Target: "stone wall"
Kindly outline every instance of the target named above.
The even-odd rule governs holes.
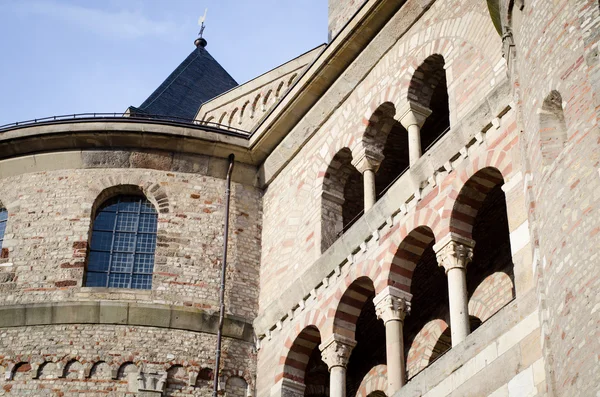
[[[600,271],[597,265],[597,249],[600,245],[598,222],[600,206],[600,154],[598,118],[599,100],[598,24],[600,20],[600,7],[597,1],[576,1],[532,2],[526,1],[522,10],[517,4],[510,12],[506,4],[503,12],[514,33],[516,59],[514,69],[515,89],[522,114],[523,156],[528,159],[527,174],[532,235],[539,250],[536,274],[539,288],[544,347],[544,353],[549,364],[547,376],[556,395],[589,396],[598,393],[598,384],[587,380],[598,378],[597,353],[600,349],[597,333],[599,318],[596,311],[600,303],[597,292]],[[562,137],[557,135],[547,124],[549,115],[554,115],[564,129]],[[549,144],[556,144],[551,155],[547,157]]]
[[[68,169],[60,171],[29,173],[3,179],[0,198],[10,213],[3,245],[6,263],[0,267],[2,274],[9,274],[1,285],[4,304],[15,304],[72,300],[76,301],[106,299],[165,303],[200,308],[210,312],[218,311],[218,293],[221,265],[224,210],[224,180],[197,174],[134,168],[120,169]],[[108,188],[116,195],[124,185],[139,186],[158,210],[158,230],[152,291],[114,290],[83,287],[87,248],[90,236],[90,219],[98,203],[96,198]],[[257,310],[261,204],[261,191],[235,182],[232,187],[230,243],[226,303],[229,313],[252,321]],[[161,156],[136,153],[150,168]]]
[[[214,368],[215,335],[148,327],[93,325],[57,325],[8,328],[2,329],[0,365],[0,395],[21,396],[65,395],[114,396],[130,396],[144,388],[140,374],[149,379],[153,374],[165,382],[165,396],[212,396],[212,383],[206,376],[213,377],[207,368]],[[252,343],[225,338],[223,343],[224,351],[222,358],[223,388],[230,378],[240,378],[252,386],[255,361]]]
[[[219,284],[222,256],[225,182],[225,162],[209,161],[205,157],[179,156],[171,153],[130,151],[83,151],[77,162],[71,164],[63,153],[46,153],[50,170],[44,170],[44,163],[33,162],[34,172],[25,167],[4,168],[0,197],[9,214],[0,267],[2,300],[0,324],[0,395],[109,395],[122,396],[160,389],[170,396],[211,396],[219,304]],[[257,313],[261,220],[261,191],[253,186],[251,177],[248,184],[232,182],[230,230],[223,351],[221,390],[231,383],[239,390],[241,382],[228,379],[239,378],[253,389],[256,362],[251,323]],[[92,218],[104,200],[116,194],[126,194],[136,190],[142,192],[156,208],[158,215],[157,243],[151,290],[84,287],[84,281]],[[234,180],[240,180],[246,166],[240,165]]]

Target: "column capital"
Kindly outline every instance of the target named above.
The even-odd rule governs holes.
[[[431,110],[417,103],[418,102],[409,101],[403,106],[399,109],[397,113],[398,117],[398,121],[402,124],[404,128],[408,129],[411,125],[418,125],[419,128],[421,128],[428,116],[432,114]]]
[[[330,371],[334,367],[346,367],[351,353],[356,344],[356,341],[340,335],[334,334],[318,346],[321,351],[322,359],[327,365]]]
[[[404,321],[405,316],[410,313],[412,295],[411,294],[391,286],[388,286],[373,298],[373,302],[375,306],[377,317],[383,320],[385,324],[390,321]]]
[[[446,273],[453,268],[467,269],[465,268],[472,260],[475,241],[458,235],[454,233],[450,233],[439,242],[435,244],[433,248],[436,253],[439,266],[444,266]]]
[[[369,150],[365,149],[359,154],[355,156],[353,152],[353,158],[351,162],[354,167],[363,175],[366,170],[371,170],[376,173],[380,165],[384,158],[384,157],[381,153],[377,151]]]

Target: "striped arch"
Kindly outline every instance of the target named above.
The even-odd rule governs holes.
[[[344,150],[348,150],[354,157],[353,149],[356,145],[357,142],[354,135],[350,134],[346,134],[342,136],[334,138],[335,140],[327,146],[328,148],[326,152],[317,152],[312,160],[319,163],[319,169],[315,184],[315,188],[322,189],[323,183],[326,176],[328,167],[329,167],[334,159],[334,157]]]
[[[295,323],[296,323],[286,338],[284,345],[284,351],[280,357],[278,364],[280,368],[275,379],[275,383],[279,381],[282,378],[294,380],[294,377],[299,373],[293,370],[293,366],[286,369],[286,363],[295,344],[302,341],[302,345],[306,345],[307,338],[303,331],[310,329],[316,329],[319,335],[319,339],[321,336],[321,331],[325,325],[326,319],[322,312],[318,308],[307,312],[299,317],[294,319]],[[287,373],[287,376],[285,371],[292,371]]]
[[[393,103],[389,102],[382,102],[370,116],[367,121],[360,138],[361,145],[358,145],[353,152],[353,157],[357,158],[361,158],[364,152],[368,153],[376,159],[383,160],[383,154],[388,136],[395,122],[396,109]],[[363,153],[358,153],[359,150]]]
[[[491,149],[478,156],[471,158],[456,170],[456,176],[447,194],[442,215],[441,235],[444,236],[451,232],[459,233],[463,237],[471,238],[472,224],[474,217],[485,196],[496,184],[489,186],[491,182],[502,183],[512,171],[512,166],[510,156],[506,151]],[[467,194],[475,194],[478,198],[474,202],[469,200]],[[478,188],[481,184],[482,194],[478,194],[472,190]],[[471,221],[470,226],[463,223]],[[472,179],[475,175],[479,175],[476,179]]]
[[[470,239],[477,214],[487,195],[493,188],[499,184],[503,184],[504,180],[502,174],[498,169],[491,167],[487,167],[480,170],[467,180],[458,194],[452,208],[449,226],[449,231]]]
[[[419,39],[419,47],[414,51],[399,57],[401,59],[411,58],[409,62],[400,66],[405,70],[417,70],[428,62],[434,60],[432,56],[448,61],[457,58],[457,47],[462,52],[474,51],[492,71],[499,57],[501,46],[501,40],[488,16],[479,14],[471,14],[453,21],[462,24],[481,26],[481,32],[475,37],[464,37],[456,36],[421,42]],[[398,108],[412,98],[411,91],[414,92],[413,74],[402,72],[401,79],[398,83],[400,92],[394,103]],[[489,43],[492,39],[497,45],[496,49]],[[452,114],[452,97],[449,92],[450,100],[450,109]],[[451,86],[453,82],[449,80],[447,84]],[[452,20],[445,20],[444,23],[450,23]],[[434,24],[431,29],[437,28]],[[448,73],[449,78],[453,73]],[[452,65],[447,67],[451,69]]]
[[[297,335],[293,341],[290,339],[286,340],[286,348],[288,348],[287,354],[284,357],[282,378],[290,380],[304,385],[305,373],[311,354],[317,348],[321,342],[321,335],[319,330],[314,324],[306,327]]]
[[[413,74],[409,84],[406,100],[410,102],[415,102],[427,108],[429,107],[435,87],[443,80],[445,80],[445,61],[443,56],[439,54],[432,54],[427,57],[418,67]]]
[[[339,298],[333,319],[333,333],[354,340],[357,322],[363,307],[367,300],[371,298],[375,295],[375,291],[374,284],[371,278],[364,276],[357,278],[350,284]]]
[[[413,272],[425,248],[434,240],[439,241],[441,235],[439,234],[440,219],[437,213],[430,209],[424,208],[416,212],[411,216],[401,221],[399,226],[392,228],[387,236],[382,237],[383,244],[389,245],[381,254],[381,277],[375,286],[378,291],[389,285],[410,292],[411,283]]]
[[[383,397],[387,396],[387,366],[383,364],[374,367],[367,373],[361,382],[356,394],[356,397]]]
[[[226,120],[227,112],[223,112],[219,119],[218,123],[219,125],[223,125]]]

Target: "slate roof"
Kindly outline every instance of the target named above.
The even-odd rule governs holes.
[[[176,117],[190,120],[194,119],[201,104],[239,85],[229,74],[202,46],[198,46],[139,107],[129,107],[131,114],[144,114]]]

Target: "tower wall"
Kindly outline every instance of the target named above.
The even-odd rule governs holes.
[[[599,391],[597,382],[588,382],[599,377],[597,356],[600,346],[597,336],[599,298],[596,292],[600,275],[597,258],[600,236],[598,229],[600,213],[600,132],[598,124],[599,95],[598,26],[600,19],[600,7],[597,1],[582,1],[532,2],[526,1],[522,12],[516,4],[513,10],[504,9],[514,33],[516,47],[516,88],[522,113],[522,131],[524,155],[530,164],[527,170],[531,200],[530,210],[534,233],[539,249],[536,266],[543,327],[544,351],[547,357],[550,385],[556,395],[583,396],[594,395]],[[555,123],[548,122],[554,116]]]
[[[226,160],[201,156],[182,155],[175,153],[126,150],[66,152],[27,156],[0,162],[3,177],[0,192],[0,199],[9,213],[0,269],[2,303],[0,307],[2,387],[13,395],[41,395],[51,387],[70,395],[79,391],[104,393],[119,396],[142,389],[142,383],[153,378],[166,378],[165,395],[211,395],[212,383],[198,374],[204,369],[214,370],[214,362],[219,305],[219,285],[222,257]],[[222,388],[232,377],[242,377],[251,391],[255,369],[252,323],[257,311],[261,210],[261,193],[244,174],[248,169],[240,163],[233,177],[227,281],[225,294],[226,316],[224,326]],[[128,192],[130,186],[138,187],[158,211],[158,228],[151,290],[88,287],[84,284],[92,219],[106,192],[112,195]]]

